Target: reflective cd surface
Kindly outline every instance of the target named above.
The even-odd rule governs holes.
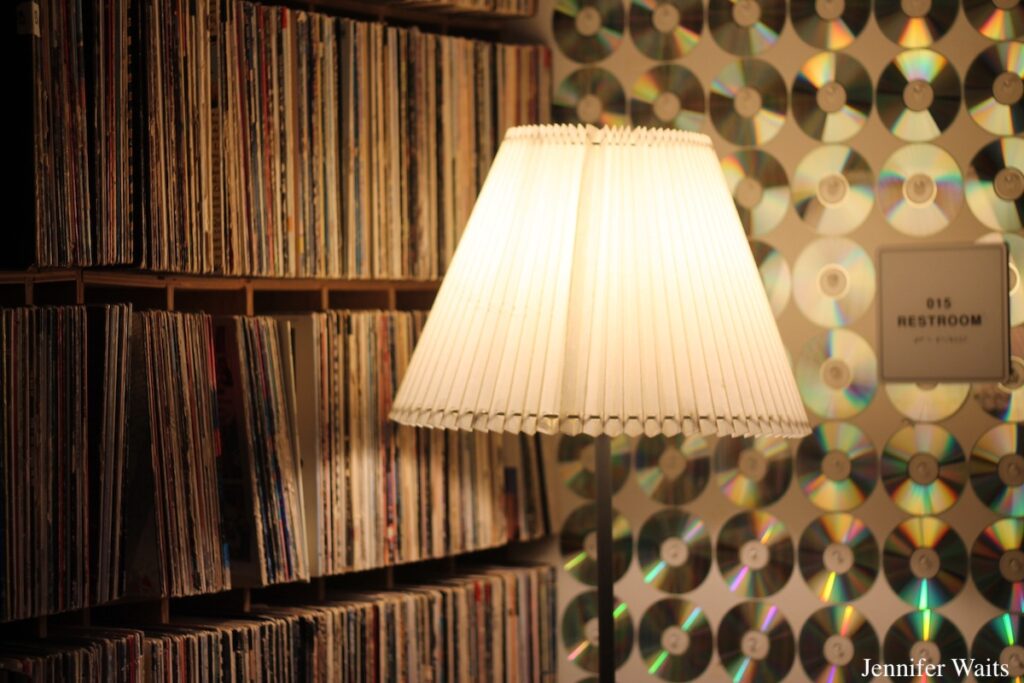
[[[800,537],[798,558],[801,572],[811,591],[823,602],[847,602],[862,597],[873,584],[879,571],[879,548],[876,540],[869,528],[859,518],[847,513],[830,513],[822,516],[810,524]]]
[[[711,84],[709,106],[712,121],[721,136],[737,145],[758,145],[766,143],[775,137],[785,122],[788,100],[785,83],[777,70],[766,62],[758,59],[743,59],[729,64],[719,72]]]
[[[722,170],[744,229],[749,236],[764,235],[777,227],[785,216],[790,200],[790,189],[787,175],[781,164],[771,154],[758,150],[747,149],[737,151],[721,159]]]
[[[747,683],[775,683],[782,680],[791,669],[795,655],[795,644],[792,630],[778,606],[769,603],[749,601],[735,606],[727,612],[720,624],[717,637],[719,658],[730,680]]]
[[[642,617],[639,628],[639,643],[640,653],[648,673],[666,681],[696,681],[707,669],[713,654],[713,637],[710,625],[701,608],[686,600],[677,598],[667,598],[654,603]]]
[[[912,515],[932,515],[944,512],[956,504],[965,485],[968,475],[967,461],[958,441],[948,430],[934,424],[917,424],[904,427],[896,431],[887,442],[882,453],[881,464],[882,482],[894,503],[903,510]]]
[[[758,55],[775,45],[785,24],[786,8],[784,0],[710,0],[708,11],[708,21],[711,34],[721,48],[732,54],[745,57]]]
[[[793,176],[793,203],[798,215],[820,235],[841,235],[852,231],[862,224],[869,214],[874,202],[874,181],[871,169],[862,156],[850,147],[839,145],[816,147],[800,161]]]
[[[955,20],[958,12],[958,0],[875,0],[875,17],[880,29],[892,41],[905,48],[920,48],[929,46],[948,32]]]
[[[774,316],[778,318],[786,307],[792,290],[792,281],[789,267],[781,253],[766,243],[751,239],[750,246]]]
[[[877,662],[880,648],[878,638],[873,628],[863,615],[849,604],[822,608],[812,614],[802,627],[799,642],[800,660],[810,680],[816,683],[844,683],[863,680],[864,661]]]
[[[701,0],[632,0],[630,6],[629,24],[631,36],[638,50],[647,57],[660,61],[674,60],[686,56],[699,42],[705,17]]]
[[[1024,140],[1014,137],[996,139],[983,147],[973,158],[965,174],[965,189],[968,205],[976,218],[990,229],[1007,232],[1024,230]]]
[[[895,683],[959,683],[964,677],[958,674],[951,665],[952,660],[967,658],[967,644],[959,630],[953,623],[934,610],[926,609],[908,613],[892,624],[884,640],[882,656],[885,662],[917,662],[919,667],[910,675],[895,675],[890,678]],[[951,663],[941,669],[942,674],[938,676],[938,664]]]
[[[894,407],[905,416],[916,422],[936,422],[944,420],[956,413],[965,402],[970,392],[970,384],[962,383],[942,383],[928,384],[906,383],[887,383],[884,388]]]
[[[1003,610],[1015,613],[1024,612],[1024,520],[1015,518],[1000,520],[985,528],[974,543],[971,554],[971,573],[979,592],[990,602]]]
[[[562,616],[562,637],[568,660],[587,672],[599,672],[599,653],[598,600],[597,591],[588,591],[577,596],[568,604]],[[633,623],[627,605],[616,598],[614,602],[614,644],[616,668],[621,667],[628,657],[632,648],[634,634]]]
[[[909,142],[925,142],[933,140],[943,133],[952,123],[959,112],[961,97],[961,84],[956,70],[946,57],[929,49],[915,49],[899,53],[880,75],[877,88],[877,104],[879,116],[883,123],[896,137]]]
[[[867,435],[859,428],[851,423],[837,422],[826,422],[816,426],[799,444],[796,462],[797,483],[811,502],[821,509],[839,511],[851,510],[864,502],[874,489],[878,479],[879,463],[874,446]]]
[[[878,176],[878,203],[890,225],[902,233],[916,237],[925,237],[938,233],[949,225],[958,213],[963,203],[963,179],[957,163],[949,153],[939,147],[928,144],[915,144],[900,148],[887,159]]]
[[[846,238],[834,237],[815,240],[800,253],[794,267],[794,298],[802,313],[813,322],[824,327],[838,327],[848,325],[861,317],[871,305],[875,294],[875,270],[871,257],[858,244]]]
[[[971,451],[969,464],[972,487],[980,500],[997,514],[1012,517],[1024,517],[1024,426],[1013,424],[1000,424],[988,430],[978,438]]]
[[[764,507],[781,498],[789,486],[792,474],[792,458],[788,443],[785,439],[764,436],[743,438],[726,436],[719,439],[715,449],[714,465],[716,482],[725,497],[738,506],[748,508]]]
[[[837,329],[828,331],[808,341],[802,350],[796,362],[795,373],[800,393],[807,407],[823,418],[846,419],[861,413],[873,399],[877,386],[877,360],[869,344],[854,332],[844,329]]]
[[[1024,60],[1024,42],[1013,40],[996,44],[982,51],[971,64],[966,73],[964,82],[965,104],[969,113],[976,123],[990,133],[1000,136],[1012,136],[1024,133]]]
[[[641,528],[638,538],[637,556],[644,582],[662,591],[670,593],[683,593],[693,590],[703,582],[710,571],[712,559],[710,537],[702,519],[679,508],[666,508],[650,516]]]
[[[563,525],[560,537],[560,551],[564,569],[582,583],[593,586],[597,586],[597,504],[586,504],[571,512]],[[612,526],[612,563],[614,580],[618,580],[624,575],[632,560],[632,535],[628,519],[613,509]]]
[[[667,505],[682,505],[695,499],[705,488],[710,475],[711,446],[706,438],[699,435],[667,437],[660,435],[656,437],[640,437],[636,450],[637,484],[654,501]]]
[[[794,551],[793,542],[785,525],[771,514],[761,511],[753,511],[738,514],[728,520],[720,532],[716,550],[716,558],[723,577],[730,592],[749,597],[763,597],[777,592],[788,580],[792,572]]]
[[[565,78],[558,87],[553,98],[553,119],[558,123],[621,126],[627,125],[625,94],[620,83],[609,71],[596,67],[580,68]]]
[[[1004,613],[988,621],[979,631],[974,640],[970,656],[979,662],[987,663],[994,662],[1006,667],[1006,677],[999,679],[1011,683],[1024,683],[1024,619],[1022,615]]]
[[[802,130],[811,137],[822,142],[839,142],[850,138],[861,130],[872,108],[873,94],[871,80],[866,70],[856,59],[844,54],[832,52],[822,52],[806,61],[797,74],[792,87],[792,110],[794,118]]]
[[[625,13],[621,0],[556,0],[554,8],[552,29],[555,41],[566,56],[575,61],[585,63],[597,61],[609,56],[621,43],[624,29]]]
[[[1000,41],[1024,38],[1024,4],[1018,0],[963,0],[964,10],[968,20],[983,36],[995,41]]]
[[[966,547],[960,537],[948,524],[936,517],[913,517],[899,524],[886,540],[883,550],[883,565],[885,574],[892,588],[902,600],[919,610],[932,609],[947,603],[961,591],[966,580],[968,559]]]
[[[866,24],[870,14],[870,3],[853,0],[790,0],[790,18],[797,33],[806,42],[812,46],[828,50],[841,50],[847,47],[860,35]]]
[[[1010,345],[1011,349],[1010,370],[1010,377],[1001,382],[973,384],[972,389],[974,398],[982,408],[993,417],[1008,422],[1021,422],[1024,418],[1024,327],[1018,326],[1011,328]]]
[[[633,126],[664,127],[682,130],[698,131],[703,124],[706,108],[703,88],[694,74],[682,66],[671,64],[657,65],[646,72],[634,83],[631,100],[631,115]]]
[[[593,437],[579,435],[577,436],[562,436],[559,441],[558,452],[559,472],[564,483],[572,491],[583,498],[596,499],[596,486],[595,463],[596,452]],[[628,438],[623,436],[611,439],[611,470],[613,491],[618,491],[629,476],[632,441]]]

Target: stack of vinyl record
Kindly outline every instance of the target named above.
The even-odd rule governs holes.
[[[143,660],[144,634],[140,628],[86,627],[63,626],[53,632],[44,640],[23,640],[19,638],[6,639],[0,646],[0,678],[8,680],[63,681],[103,681],[115,683],[134,683],[149,680],[170,680],[147,678]]]

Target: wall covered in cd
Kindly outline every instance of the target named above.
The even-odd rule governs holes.
[[[885,385],[877,379],[875,263],[877,248],[890,245],[1006,240],[1013,260],[1012,323],[1024,324],[1024,294],[1015,276],[1024,265],[1024,85],[1024,5],[1016,0],[877,0],[873,3],[834,0],[547,0],[523,30],[546,39],[554,51],[554,117],[557,121],[678,127],[713,137],[816,430],[803,441],[712,439],[616,441],[615,558],[618,680],[848,681],[865,659],[893,662],[922,657],[943,660],[972,653],[981,661],[1001,658],[1024,674],[1024,648],[1005,649],[1023,635],[1019,614],[1024,600],[1024,391],[1016,385]],[[560,681],[579,682],[596,672],[592,449],[584,439],[549,442],[553,515],[562,533],[547,558],[560,563]],[[1013,351],[1024,359],[1024,327],[1014,328]],[[948,665],[943,681],[960,680]]]

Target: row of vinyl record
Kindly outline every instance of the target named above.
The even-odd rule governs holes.
[[[5,433],[0,461],[0,622],[105,603],[123,594],[185,596],[244,586],[260,586],[449,555],[543,536],[549,531],[538,441],[514,436],[418,431],[388,422],[391,398],[410,356],[422,313],[333,311],[274,317],[221,316],[155,311],[132,313],[127,305],[3,309],[0,419]]]
[[[129,264],[160,271],[238,275],[404,278],[436,278],[444,271],[506,127],[546,121],[550,107],[550,56],[543,46],[498,44],[236,0],[89,0],[83,3],[38,0],[38,21],[19,57],[18,81],[35,106],[26,108],[17,153],[34,172],[22,179],[26,210],[15,248],[6,251],[5,265],[74,266]]]
[[[133,627],[62,627],[40,640],[9,640],[0,644],[0,681],[16,680],[114,683],[199,681],[392,682],[410,683],[440,681],[511,683],[541,681],[555,673],[555,574],[550,567],[487,567],[396,590],[331,595],[323,603],[294,605],[261,605],[246,613],[180,616],[165,624]]]

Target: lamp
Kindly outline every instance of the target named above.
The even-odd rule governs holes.
[[[807,418],[761,281],[710,139],[697,133],[668,130],[563,126],[527,126],[508,130],[482,189],[395,398],[390,416],[400,423],[437,428],[592,435],[596,438],[599,652],[601,681],[614,681],[613,647],[612,617],[610,436],[691,434],[803,436],[809,432]]]

